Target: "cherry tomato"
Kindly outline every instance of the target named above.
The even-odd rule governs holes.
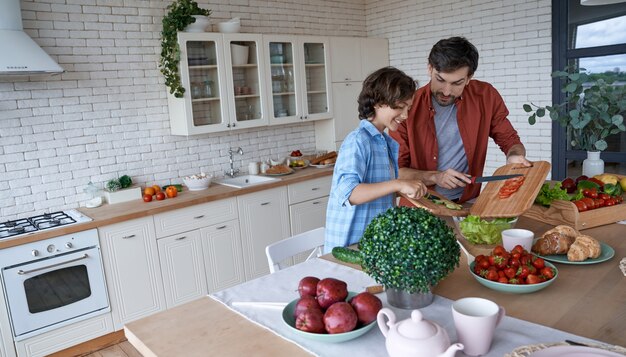
[[[146,202],[151,202],[152,200],[152,195],[146,194],[144,194],[143,197],[143,201]]]
[[[157,192],[155,196],[156,196],[156,200],[163,200],[167,197],[166,196],[162,191],[158,191],[160,192]]]
[[[598,198],[598,192],[596,188],[592,188],[590,189],[589,190],[589,196],[587,197],[594,198],[592,199]]]
[[[574,203],[576,207],[579,212],[587,211],[587,207],[585,203],[581,200],[579,200],[572,202]]]
[[[611,197],[609,196],[611,195],[609,195],[605,193],[599,193],[598,198],[605,200],[606,200]]]
[[[591,210],[596,208],[593,199],[592,199],[588,197],[585,197],[580,200],[583,201],[587,207],[588,210]]]
[[[594,201],[594,205],[595,203],[596,207],[604,207],[605,205],[605,200],[600,198],[595,198]]]

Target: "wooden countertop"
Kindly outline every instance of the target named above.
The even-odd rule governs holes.
[[[313,168],[298,169],[294,174],[283,176],[277,181],[240,189],[213,183],[208,189],[200,191],[184,191],[179,193],[177,197],[158,201],[154,200],[148,203],[138,200],[111,205],[105,204],[97,208],[78,208],[80,212],[93,219],[93,221],[71,225],[55,229],[41,231],[30,235],[0,240],[0,249],[36,241],[104,226],[129,220],[187,207],[194,205],[255,192],[313,179],[332,175],[334,169],[330,168],[317,169]]]
[[[465,297],[474,296],[486,298],[496,302],[505,308],[507,315],[589,338],[626,347],[626,278],[619,269],[619,261],[626,256],[626,225],[612,224],[584,230],[585,233],[611,246],[615,251],[615,256],[608,261],[597,264],[585,265],[555,264],[558,270],[558,277],[548,288],[529,294],[511,294],[498,292],[487,288],[478,283],[471,274],[465,254],[461,253],[460,266],[451,274],[437,285],[433,291],[437,294],[453,300]],[[516,227],[532,230],[538,237],[553,226],[520,216]],[[475,254],[485,253],[484,249],[473,249],[469,247],[470,253]],[[325,259],[341,263],[327,255]],[[360,267],[350,264],[345,264],[356,268]]]

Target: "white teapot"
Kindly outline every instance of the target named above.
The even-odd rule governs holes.
[[[396,316],[394,312],[387,308],[383,308],[378,312],[377,321],[379,327],[386,339],[386,346],[389,357],[455,357],[456,351],[463,350],[464,346],[458,343],[451,345],[447,332],[437,324],[423,319],[422,313],[418,310],[413,310],[411,314],[411,318],[396,323]],[[385,315],[389,321],[385,323]]]

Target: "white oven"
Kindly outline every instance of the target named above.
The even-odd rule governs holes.
[[[97,229],[69,234],[0,250],[1,276],[15,341],[19,341],[58,327],[110,311],[98,238]]]

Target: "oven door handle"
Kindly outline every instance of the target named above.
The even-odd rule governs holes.
[[[25,271],[23,270],[18,270],[17,273],[19,275],[23,275],[28,274],[42,270],[67,264],[73,262],[74,262],[88,258],[90,256],[86,253],[80,257],[63,262],[46,266],[35,269]]]

